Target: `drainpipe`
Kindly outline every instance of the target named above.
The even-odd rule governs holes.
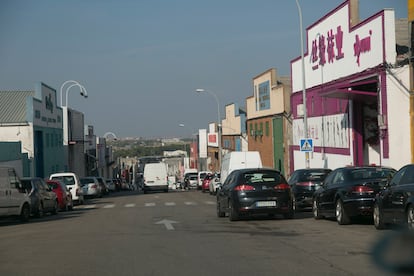
[[[411,163],[414,163],[414,92],[412,91],[411,90],[410,97],[410,125],[411,149]]]
[[[411,163],[414,163],[414,90],[409,88],[405,86],[403,82],[399,79],[393,73],[389,68],[387,64],[384,64],[386,70],[389,74],[391,76],[400,84],[409,95],[410,109],[409,107],[410,127],[410,137],[411,157]],[[414,86],[413,77],[413,66],[411,63],[409,67],[410,73],[409,71],[410,77],[410,84],[412,88]]]

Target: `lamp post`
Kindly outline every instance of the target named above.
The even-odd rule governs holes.
[[[302,78],[302,88],[303,104],[304,118],[303,116],[304,124],[304,131],[305,137],[303,138],[308,138],[308,129],[307,114],[306,93],[306,86],[305,73],[304,52],[303,32],[302,13],[301,8],[299,3],[298,0],[296,0],[296,4],[298,9],[299,16],[300,30],[301,52],[301,56]],[[310,168],[309,161],[309,152],[305,152],[305,162],[306,168]]]
[[[187,156],[187,145],[185,141],[184,142],[184,149],[186,153],[186,158]],[[179,127],[185,127],[185,124],[181,123],[180,122]]]
[[[78,82],[74,80],[67,80],[61,85],[60,89],[61,103],[61,108],[63,105],[63,89],[65,85],[71,83],[65,90],[66,96],[65,106],[67,107],[68,105],[68,93],[71,87],[78,86],[80,89],[80,95],[84,97],[85,98],[89,97],[88,96],[87,92],[84,86],[83,86]]]
[[[221,137],[222,139],[221,131],[222,133],[221,125],[220,106],[219,101],[217,95],[213,92],[212,91],[199,88],[200,89],[196,89],[196,92],[199,93],[206,92],[213,96],[216,101],[217,105],[217,109],[218,121],[217,120],[218,128],[218,153],[219,171],[221,167],[222,156],[222,152]]]

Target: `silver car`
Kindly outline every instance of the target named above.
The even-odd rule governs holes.
[[[80,180],[81,186],[83,191],[83,195],[86,197],[102,197],[103,192],[96,177],[81,177]]]

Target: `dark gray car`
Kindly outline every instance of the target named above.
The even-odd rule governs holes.
[[[29,195],[31,202],[31,213],[38,217],[42,217],[46,213],[51,212],[49,213],[56,214],[58,211],[58,203],[56,194],[53,191],[45,182],[42,178],[33,177],[31,178],[22,178],[21,181],[23,187]]]

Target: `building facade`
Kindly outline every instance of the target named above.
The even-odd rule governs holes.
[[[285,174],[289,171],[289,146],[291,142],[290,99],[291,93],[290,82],[290,78],[283,77],[283,78],[277,76],[275,68],[266,71],[253,78],[253,95],[246,99],[247,121],[248,151],[259,151],[261,155],[263,166],[275,168]]]
[[[232,103],[225,106],[225,117],[222,121],[222,144],[223,154],[233,151],[248,151],[248,143],[246,131],[246,111],[240,108],[239,108],[237,104]]]
[[[396,43],[396,33],[394,11],[390,9],[380,11],[363,21],[359,20],[357,1],[346,1],[313,24],[306,28],[306,51],[303,64],[300,56],[291,62],[292,82],[293,93],[291,98],[293,119],[291,154],[291,170],[306,167],[307,160],[299,142],[303,138],[312,139],[313,149],[309,156],[309,166],[334,169],[341,166],[374,164],[391,166],[397,169],[411,161],[410,151],[409,84],[409,73],[408,66],[397,62]],[[304,132],[306,123],[308,133]],[[304,106],[304,94],[307,98]]]
[[[56,90],[43,83],[37,83],[34,91],[4,91],[0,92],[0,141],[7,142],[21,142],[21,152],[26,153],[29,161],[29,172],[27,176],[47,177],[52,173],[68,169],[63,144],[63,120],[62,109],[57,105],[56,94]]]

